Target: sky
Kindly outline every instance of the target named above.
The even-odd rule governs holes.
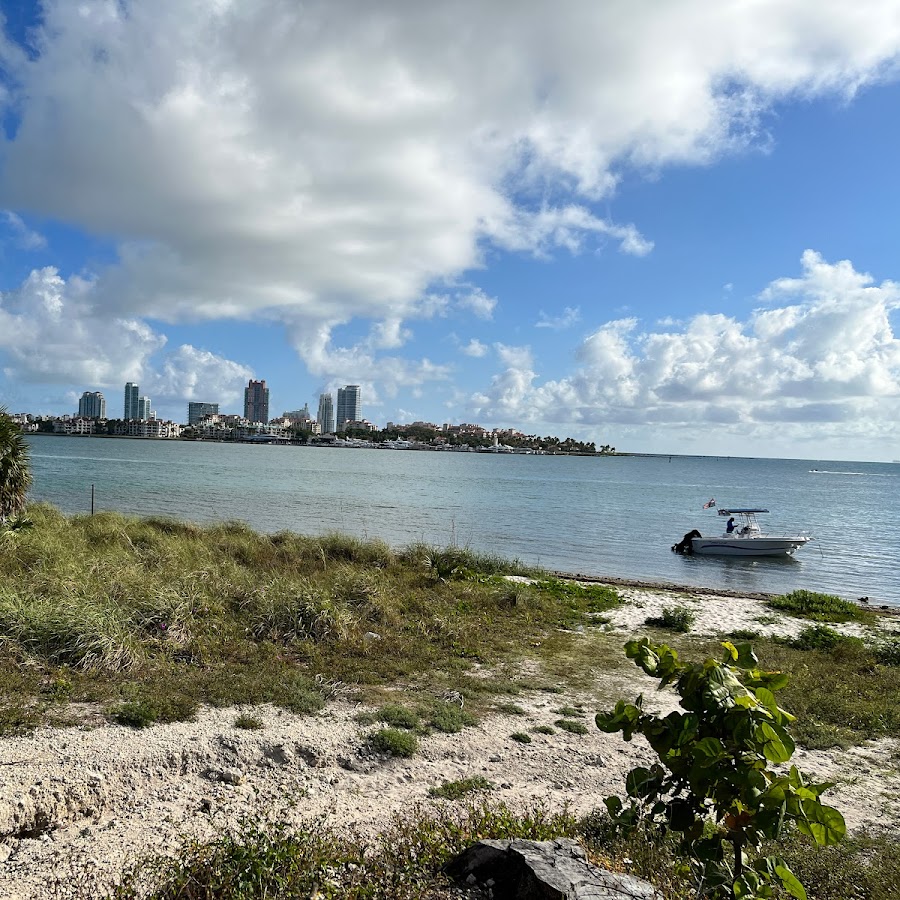
[[[359,383],[364,417],[374,422],[466,422],[610,444],[621,451],[869,460],[900,459],[900,151],[900,5],[894,0],[519,0],[379,0],[0,0],[0,403],[13,412],[74,413],[82,391],[104,391],[109,415],[121,415],[124,382],[138,382],[160,416],[185,421],[188,400],[219,402],[224,412],[240,412],[248,378],[268,381],[271,416],[309,404],[314,415],[320,392]]]

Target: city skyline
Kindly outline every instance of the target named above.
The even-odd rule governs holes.
[[[294,11],[277,0],[242,5],[209,0],[54,3],[5,4],[0,35],[0,405],[56,415],[75,409],[85,388],[114,397],[125,382],[137,383],[162,418],[181,418],[187,403],[209,401],[239,413],[247,381],[268,378],[272,410],[292,409],[345,385],[359,385],[372,420],[468,422],[609,443],[628,451],[894,460],[900,440],[900,270],[893,229],[900,189],[894,156],[900,129],[900,6],[889,0],[853,6],[837,0],[790,0],[768,5],[722,0],[713,16],[689,0],[630,5],[540,0],[504,17],[497,3],[372,4],[355,8],[313,0]]]

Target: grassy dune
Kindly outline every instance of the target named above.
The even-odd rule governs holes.
[[[132,519],[113,513],[69,518],[43,504],[29,510],[35,526],[0,544],[0,731],[16,730],[59,712],[66,701],[99,702],[130,715],[161,721],[187,717],[199,702],[219,705],[271,702],[299,712],[316,710],[341,683],[373,689],[400,681],[415,681],[419,689],[435,696],[452,689],[472,698],[512,690],[503,677],[473,678],[466,674],[479,662],[502,668],[561,627],[588,623],[620,601],[614,590],[599,586],[581,588],[532,572],[539,580],[530,586],[499,577],[525,571],[519,565],[457,549],[439,550],[419,544],[396,552],[383,543],[340,536],[260,535],[238,522],[205,527],[163,519]]]

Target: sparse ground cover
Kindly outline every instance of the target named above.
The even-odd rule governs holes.
[[[583,586],[461,550],[414,547],[401,551],[340,536],[259,535],[236,523],[206,528],[158,519],[134,520],[111,514],[67,519],[48,506],[28,511],[36,526],[0,546],[0,733],[21,734],[41,723],[78,723],[88,711],[129,727],[190,720],[201,707],[241,707],[228,718],[231,732],[271,732],[253,708],[267,702],[294,713],[318,713],[335,697],[351,698],[367,708],[361,722],[373,750],[401,765],[437,734],[455,736],[488,715],[518,716],[521,722],[502,731],[504,743],[532,756],[545,744],[585,745],[594,729],[593,714],[621,697],[633,698],[621,644],[645,631],[644,619],[683,598],[644,591],[639,611],[621,605],[627,594],[603,585]],[[261,893],[176,893],[179,878],[224,876],[244,860],[265,884],[329,896],[449,896],[437,870],[456,841],[513,833],[578,835],[606,865],[649,877],[673,898],[689,896],[673,851],[660,837],[627,847],[606,834],[601,820],[495,806],[477,812],[455,810],[466,822],[422,810],[419,844],[405,825],[393,823],[379,841],[411,840],[360,862],[354,839],[323,829],[313,834],[255,828],[182,847],[173,859],[148,863],[161,888],[154,897],[196,896],[255,897]],[[763,666],[791,674],[782,704],[799,718],[792,733],[806,749],[850,747],[874,738],[900,738],[900,650],[865,609],[859,615],[807,597],[789,601],[757,632],[761,603],[750,621],[721,636],[751,638]],[[799,839],[781,850],[815,871],[803,874],[813,900],[881,900],[897,893],[878,892],[900,868],[894,836],[862,833],[837,851],[815,853]],[[670,633],[666,641],[688,657],[719,656],[719,645],[702,618],[706,600],[690,603],[698,622],[689,633]],[[860,893],[842,893],[825,869],[836,866],[867,887]],[[355,895],[356,871],[383,887]],[[413,874],[421,880],[409,895],[397,887]],[[140,882],[126,881],[117,898],[130,898]],[[342,889],[332,895],[324,872],[333,874]]]

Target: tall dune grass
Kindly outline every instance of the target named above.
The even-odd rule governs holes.
[[[402,678],[453,679],[477,662],[495,662],[521,651],[546,631],[573,624],[596,610],[598,591],[576,591],[560,602],[559,583],[516,584],[498,576],[523,571],[520,565],[458,549],[418,545],[395,551],[382,542],[337,535],[258,534],[240,522],[203,526],[156,517],[137,519],[110,512],[68,518],[49,505],[34,505],[28,512],[35,526],[0,545],[0,644],[6,660],[20,660],[39,668],[68,667],[85,697],[97,696],[101,682],[120,694],[128,683],[127,701],[134,701],[136,688],[182,692],[187,699],[215,702],[225,696],[240,703],[242,691],[222,691],[219,682],[247,686],[246,695],[292,705],[305,690],[293,675],[299,672],[311,679],[319,673],[326,680],[378,685]],[[604,588],[600,605],[619,602],[615,592]]]

